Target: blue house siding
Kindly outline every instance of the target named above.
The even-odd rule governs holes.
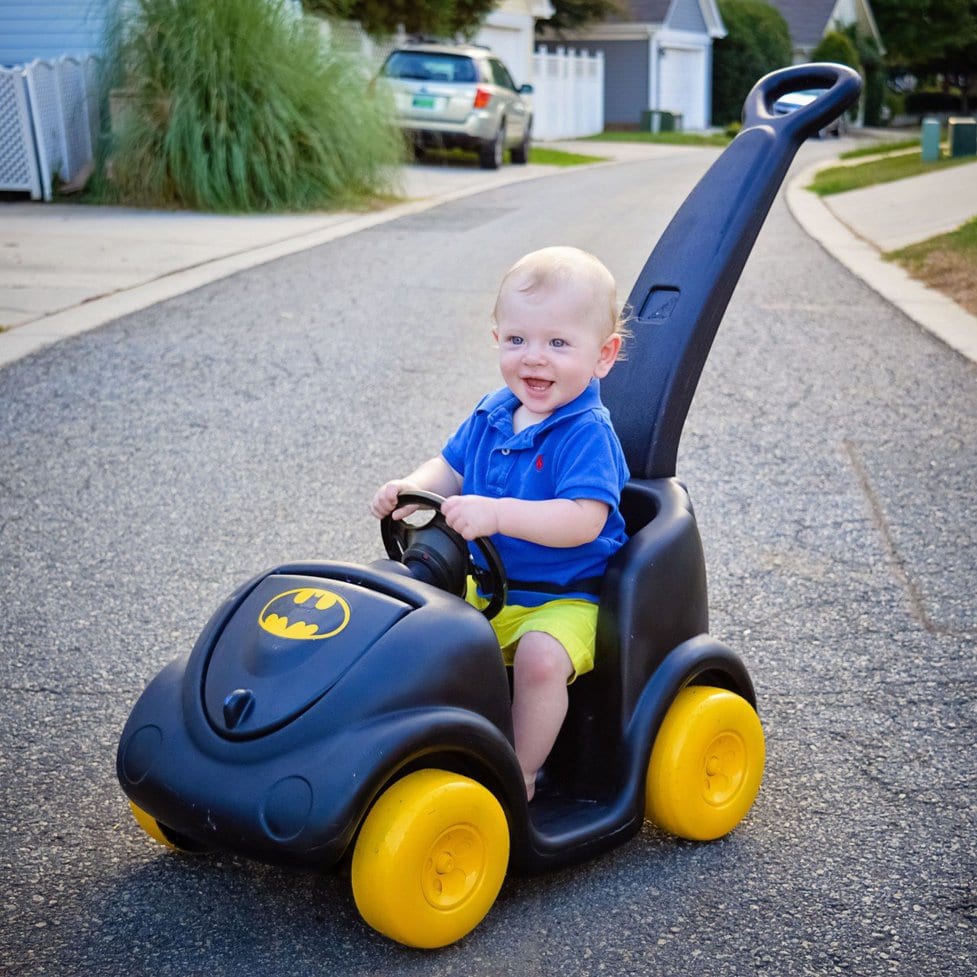
[[[649,107],[647,102],[650,49],[647,41],[637,40],[587,40],[586,50],[598,50],[604,52],[604,116],[605,126],[638,126],[642,111]]]
[[[96,52],[102,49],[111,8],[116,5],[109,0],[0,0],[0,65],[8,66],[26,63],[36,58],[53,58],[63,55]]]

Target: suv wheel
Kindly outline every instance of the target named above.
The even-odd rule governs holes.
[[[531,120],[527,122],[523,137],[519,145],[512,148],[510,157],[513,164],[525,164],[528,162],[531,142]]]
[[[479,154],[481,167],[487,169],[498,169],[503,163],[504,145],[505,127],[504,119],[500,124],[498,131],[493,139],[484,143]]]

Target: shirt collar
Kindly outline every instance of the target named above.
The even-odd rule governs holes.
[[[604,410],[600,397],[599,379],[593,378],[581,394],[572,401],[562,406],[542,421],[526,428],[517,435],[513,433],[513,414],[519,406],[519,400],[507,387],[503,387],[486,397],[476,409],[476,413],[486,414],[488,424],[508,436],[510,445],[514,447],[521,443],[532,444],[537,436],[563,419],[595,409]]]

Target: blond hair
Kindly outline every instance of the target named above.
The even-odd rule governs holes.
[[[578,248],[566,246],[553,246],[534,251],[520,258],[505,274],[500,285],[492,315],[493,320],[498,326],[505,295],[514,291],[528,296],[541,291],[554,290],[570,282],[584,289],[585,314],[599,332],[602,340],[617,332],[624,333],[621,308],[617,298],[617,287],[613,275],[597,257]]]

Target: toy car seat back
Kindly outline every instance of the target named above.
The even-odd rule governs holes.
[[[574,685],[568,718],[547,767],[557,781],[581,784],[581,793],[609,793],[622,776],[614,761],[630,762],[621,747],[650,676],[669,652],[708,630],[706,569],[689,493],[674,477],[679,440],[695,388],[725,309],[781,182],[799,146],[847,108],[859,95],[862,82],[853,70],[836,64],[806,64],[780,70],[761,78],[746,99],[743,130],[697,184],[666,229],[641,272],[629,298],[632,338],[626,356],[602,382],[602,397],[620,437],[632,476],[620,502],[630,539],[610,563],[604,581],[599,612],[596,663],[593,673]],[[701,677],[753,699],[752,684],[733,662]],[[826,88],[811,104],[786,116],[773,116],[772,104],[786,92],[814,88]],[[619,715],[620,725],[606,721]]]

